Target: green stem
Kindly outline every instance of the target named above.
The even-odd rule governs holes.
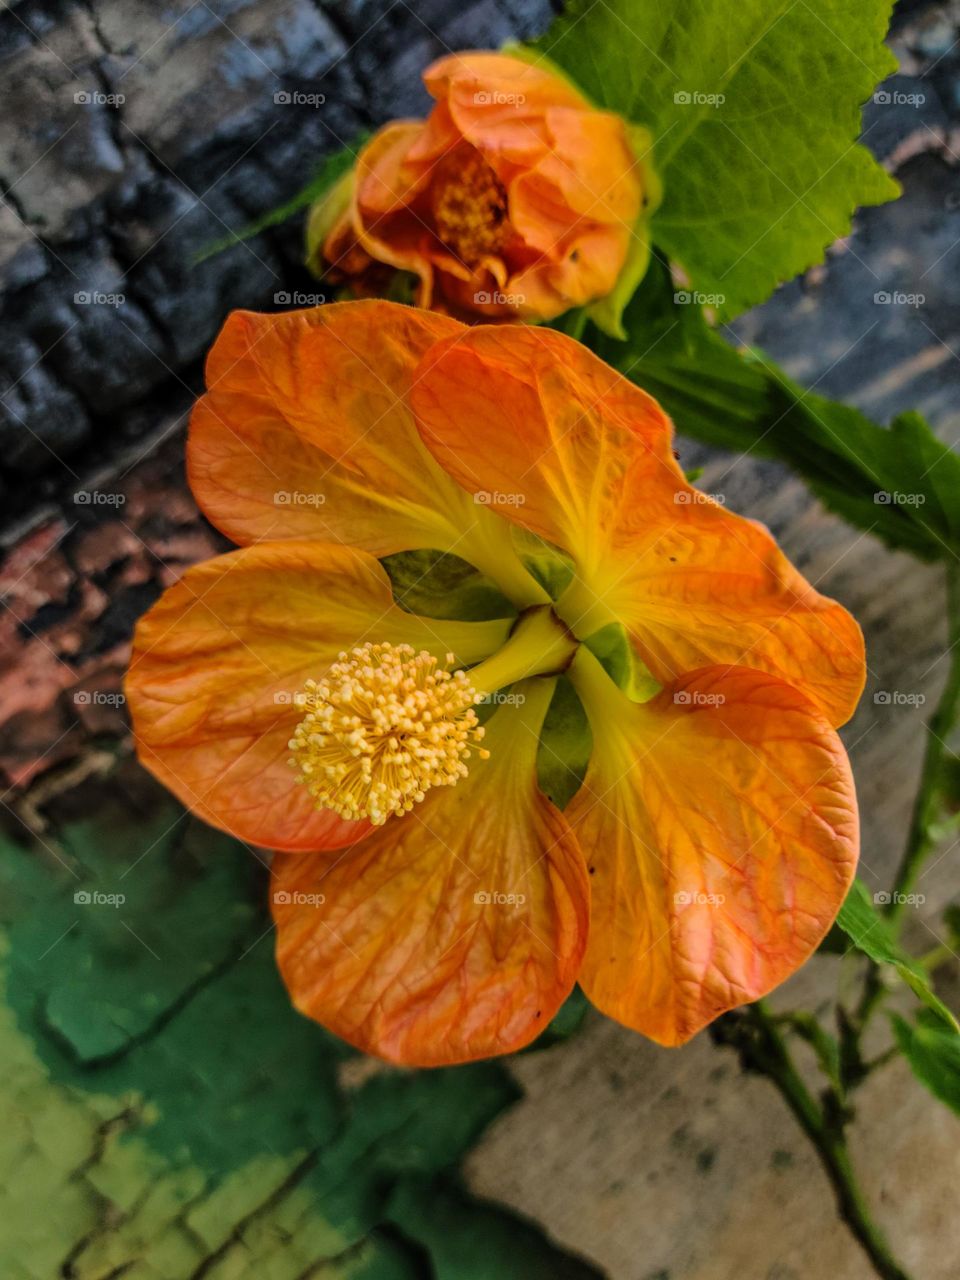
[[[858,1183],[844,1132],[846,1110],[842,1100],[833,1087],[827,1091],[825,1104],[821,1105],[806,1086],[794,1063],[788,1046],[762,1001],[758,1002],[739,1013],[727,1016],[715,1025],[717,1039],[737,1049],[746,1068],[760,1072],[772,1081],[814,1147],[833,1188],[840,1214],[867,1255],[881,1280],[911,1280],[894,1257],[883,1233],[873,1220],[865,1197]]]
[[[894,891],[886,911],[895,922],[904,908],[904,896],[912,891],[924,862],[938,842],[934,831],[941,807],[940,783],[943,760],[947,749],[947,741],[960,715],[960,565],[952,560],[946,567],[949,671],[943,693],[927,728],[927,740],[919,788],[914,805],[906,847],[894,881]]]
[[[924,862],[937,845],[935,829],[941,810],[941,786],[942,768],[948,741],[960,714],[960,562],[952,561],[945,566],[946,580],[949,670],[944,688],[935,711],[927,726],[927,738],[918,791],[914,803],[906,844],[893,884],[893,890],[886,912],[896,928],[905,905],[905,897],[915,886]],[[886,991],[880,967],[871,963],[854,1017],[860,1035],[879,1006]]]

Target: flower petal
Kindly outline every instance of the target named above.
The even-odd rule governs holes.
[[[858,851],[858,823],[853,778],[840,740],[811,700],[772,676],[742,668],[707,668],[681,678],[646,705],[629,704],[590,655],[581,650],[572,673],[593,725],[595,750],[584,784],[565,811],[589,860],[592,896],[590,941],[580,980],[591,1001],[606,1014],[665,1045],[681,1044],[723,1011],[758,998],[783,981],[811,955],[834,919],[853,877]]]
[[[226,555],[191,568],[139,622],[126,686],[141,762],[202,819],[246,841],[282,849],[336,848],[350,843],[370,831],[370,824],[345,822],[329,812],[317,811],[289,764],[288,742],[304,711],[294,700],[308,678],[320,676],[341,651],[367,641],[407,643],[441,657],[452,650],[464,664],[479,660],[499,647],[511,622],[463,623],[421,619],[394,605],[387,575],[372,557],[352,549],[317,543],[266,543]]]
[[[488,52],[468,52],[449,55],[432,64],[423,74],[424,84],[433,97],[446,104],[453,123],[462,136],[479,148],[491,159],[510,165],[528,165],[547,152],[553,140],[545,118],[551,109],[568,108],[590,111],[589,105],[568,81],[536,64],[511,56]]]
[[[501,707],[486,725],[490,760],[471,762],[471,774],[452,788],[439,788],[410,814],[389,821],[365,841],[338,857],[327,853],[275,859],[272,905],[278,930],[277,962],[297,1008],[361,1049],[409,1066],[449,1064],[513,1051],[528,1043],[545,1027],[573,986],[586,943],[589,889],[582,855],[565,819],[538,790],[535,765],[538,733],[554,682],[531,681],[524,707]]]
[[[494,580],[521,607],[542,601],[543,595],[513,553],[509,525],[453,482],[422,445],[408,403],[409,387],[420,360],[439,339],[468,332],[462,325],[447,318],[382,300],[338,304],[275,315],[234,312],[228,319],[207,361],[208,391],[195,408],[188,445],[189,474],[194,494],[210,521],[242,546],[264,540],[314,538],[353,545],[378,556],[420,548],[454,551]]]
[[[442,466],[465,487],[511,495],[497,510],[573,554],[578,580],[560,603],[568,623],[584,636],[615,620],[629,627],[641,657],[661,684],[699,666],[718,663],[756,667],[813,692],[837,725],[850,718],[865,679],[862,636],[854,619],[839,604],[819,594],[785,558],[766,528],[729,512],[690,486],[672,454],[672,425],[656,401],[565,335],[543,329],[481,326],[436,346],[415,378],[410,398],[423,439]]]

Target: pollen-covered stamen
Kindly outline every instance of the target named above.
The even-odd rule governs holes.
[[[431,216],[438,236],[467,266],[476,266],[485,256],[501,254],[511,239],[512,230],[508,221],[507,194],[492,168],[480,154],[471,148],[467,151],[455,150],[439,162],[430,191]]]
[[[410,645],[368,644],[340,654],[323,681],[308,680],[299,699],[307,710],[289,743],[292,764],[319,807],[330,809],[346,820],[366,819],[381,826],[391,814],[410,811],[432,787],[453,785],[469,771],[466,762],[484,734],[473,707],[480,698],[464,671],[450,671],[455,656],[448,654],[444,665],[426,651],[416,652]],[[484,759],[489,754],[480,747],[476,753]]]

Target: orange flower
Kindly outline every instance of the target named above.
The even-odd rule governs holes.
[[[358,294],[383,293],[382,264],[414,273],[420,280],[418,302],[423,306],[471,317],[547,319],[610,294],[623,274],[632,292],[646,266],[648,251],[643,212],[655,197],[655,181],[647,161],[649,135],[610,113],[596,110],[561,75],[518,57],[492,53],[470,53],[447,56],[428,68],[423,79],[436,104],[426,121],[394,121],[379,131],[361,151],[355,169],[313,209],[308,229],[308,256],[313,269],[351,280]]]
[[[189,570],[139,624],[127,687],[142,761],[199,815],[246,841],[275,847],[273,901],[280,969],[297,1007],[361,1048],[407,1064],[444,1064],[511,1051],[534,1039],[578,981],[599,1009],[664,1044],[680,1044],[722,1011],[766,993],[807,959],[833,920],[853,875],[859,833],[851,771],[834,727],[849,717],[864,683],[862,638],[851,616],[815,591],[786,561],[765,529],[706,499],[687,483],[672,454],[671,425],[655,401],[563,334],[527,326],[476,326],[385,302],[358,302],[281,315],[233,314],[214,348],[189,439],[190,480],[204,512],[242,548]],[[512,606],[494,621],[449,621],[402,610],[376,557],[418,547],[454,552],[492,578]],[[537,786],[543,722],[562,672],[586,708],[594,742],[586,778],[563,813]],[[624,689],[598,657],[629,633],[636,670]],[[541,583],[567,578],[552,598]]]

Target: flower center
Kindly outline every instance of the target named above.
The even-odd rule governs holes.
[[[438,238],[469,266],[474,266],[486,256],[500,254],[506,246],[511,231],[507,218],[507,194],[492,168],[477,151],[472,148],[468,151],[457,150],[444,157],[438,164],[430,191],[431,213]]]
[[[468,772],[466,761],[484,733],[473,707],[480,697],[464,671],[450,671],[455,657],[449,653],[443,666],[426,651],[416,652],[410,645],[366,644],[341,655],[322,681],[307,680],[301,699],[308,709],[290,741],[291,763],[317,805],[350,820],[366,818],[379,827],[392,814],[408,813],[432,787],[453,785]],[[485,759],[489,754],[481,748],[476,754]]]

